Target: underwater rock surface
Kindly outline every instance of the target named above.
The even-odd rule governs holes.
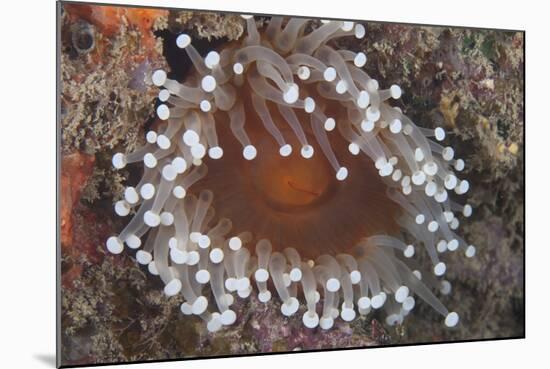
[[[61,199],[62,217],[62,361],[64,365],[317,349],[518,336],[523,335],[523,190],[523,82],[523,33],[389,24],[366,23],[367,35],[362,41],[352,40],[355,49],[363,48],[369,59],[366,72],[387,84],[397,83],[404,89],[402,111],[416,121],[446,127],[452,145],[467,164],[474,215],[462,226],[465,237],[478,246],[477,258],[458,261],[457,255],[446,278],[453,281],[453,294],[444,302],[461,310],[461,325],[452,331],[434,322],[434,312],[426,306],[419,306],[420,314],[412,314],[403,325],[390,328],[379,323],[376,315],[369,315],[351,323],[337,322],[331,331],[311,330],[303,327],[301,319],[281,317],[278,302],[260,303],[254,298],[236,302],[238,321],[230,328],[210,335],[199,318],[183,316],[179,309],[181,298],[166,298],[162,293],[161,282],[147,276],[131,256],[125,254],[115,257],[105,254],[104,241],[114,230],[123,227],[123,221],[112,212],[113,201],[121,198],[124,182],[139,175],[129,170],[114,172],[110,158],[117,148],[135,148],[144,142],[144,133],[155,125],[154,111],[157,89],[148,82],[150,70],[171,66],[172,54],[162,46],[183,30],[210,45],[239,38],[244,29],[244,21],[236,15],[151,10],[138,13],[95,6],[65,6],[61,15],[61,81],[62,175],[63,195]]]

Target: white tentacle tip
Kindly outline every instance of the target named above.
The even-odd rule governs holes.
[[[348,150],[351,154],[356,156],[357,155],[360,153],[360,149],[359,145],[354,142],[351,142],[348,146]]]
[[[249,297],[252,291],[252,287],[247,288],[249,289],[241,290],[237,290],[237,294],[240,298],[245,299]]]
[[[200,296],[193,302],[192,307],[192,313],[195,315],[199,315],[205,312],[208,306],[208,301],[206,297],[204,296]]]
[[[230,277],[226,279],[224,284],[226,289],[231,292],[234,292],[238,290],[237,283],[237,279],[232,277]]]
[[[176,178],[178,173],[172,164],[168,164],[164,166],[162,170],[162,176],[165,180],[170,182],[172,181]]]
[[[126,188],[124,192],[124,197],[126,201],[130,204],[136,204],[139,200],[139,195],[134,187],[130,186]]]
[[[109,252],[113,254],[119,254],[123,251],[124,247],[122,242],[119,237],[115,236],[109,237],[106,243],[106,246]]]
[[[257,155],[257,149],[252,145],[248,145],[244,147],[243,152],[243,157],[247,160],[253,160]]]
[[[374,121],[365,119],[361,123],[361,127],[362,131],[366,132],[370,132],[374,130],[375,125]]]
[[[165,102],[170,98],[170,94],[169,90],[165,89],[159,90],[158,97],[161,102]]]
[[[250,287],[250,282],[249,278],[245,277],[244,277],[236,280],[236,285],[237,291],[245,291],[249,289]]]
[[[287,316],[291,316],[297,312],[299,308],[299,301],[294,297],[290,297],[288,300],[281,305],[281,311],[283,315]]]
[[[177,174],[181,174],[185,172],[187,169],[187,163],[183,157],[177,157],[173,159],[171,163]]]
[[[174,247],[170,249],[170,258],[173,263],[181,265],[186,263],[188,260],[188,253],[185,251],[183,251],[176,247]]]
[[[221,315],[219,313],[215,312],[211,314],[211,318],[210,319],[207,323],[207,330],[211,333],[213,333],[219,331],[222,327]]]
[[[160,104],[157,108],[156,113],[157,111],[157,116],[162,120],[167,120],[170,116],[170,111],[167,105],[165,104]]]
[[[389,127],[390,131],[395,134],[400,133],[402,129],[402,124],[401,120],[397,119],[395,119],[391,121]]]
[[[391,314],[387,316],[385,321],[389,326],[393,326],[402,324],[403,320],[403,316],[400,314]]]
[[[417,215],[416,215],[415,219],[415,223],[419,225],[423,224],[425,221],[425,216],[423,214],[419,214]]]
[[[302,319],[304,325],[308,328],[312,329],[318,326],[319,324],[319,317],[317,313],[315,312],[306,311],[303,316]]]
[[[429,231],[433,233],[437,231],[439,229],[439,225],[437,221],[433,220],[429,222],[427,227]]]
[[[371,121],[375,122],[379,120],[381,115],[380,110],[372,107],[373,106],[369,106],[366,111],[366,116],[367,120],[371,120]]]
[[[434,267],[434,273],[436,276],[440,276],[444,275],[446,270],[446,266],[445,263],[441,262],[438,262]]]
[[[354,285],[359,284],[361,280],[361,273],[357,270],[352,270],[349,275],[350,277],[351,283]]]
[[[155,275],[159,275],[158,268],[157,270],[156,264],[154,260],[152,260],[148,265],[148,270],[150,274]]]
[[[141,240],[138,236],[134,234],[131,234],[126,237],[125,242],[131,249],[138,249],[141,245]]]
[[[189,35],[185,34],[181,34],[177,37],[176,41],[176,45],[180,48],[185,48],[191,44],[191,38]]]
[[[119,216],[123,217],[128,215],[131,209],[130,204],[125,200],[120,200],[115,203],[115,213]]]
[[[407,296],[404,300],[402,304],[402,308],[408,312],[412,310],[413,309],[415,305],[415,301],[414,297],[410,296]]]
[[[383,305],[385,301],[384,297],[380,292],[380,294],[373,296],[370,301],[371,302],[371,306],[373,309],[377,309],[383,306]]]
[[[144,165],[149,168],[152,169],[156,167],[158,163],[157,159],[155,157],[152,153],[146,153],[143,158]]]
[[[161,219],[159,214],[157,214],[150,210],[149,210],[145,212],[144,217],[144,221],[147,226],[152,227],[156,227],[160,225]]]
[[[289,274],[289,277],[292,282],[299,282],[302,278],[302,272],[300,268],[294,267],[296,268],[292,268]]]
[[[285,102],[289,104],[293,104],[298,100],[299,96],[299,88],[297,84],[293,83],[292,83],[290,84],[289,84],[287,89],[283,94],[283,98]]]
[[[370,103],[370,96],[367,91],[363,90],[361,91],[360,91],[356,101],[358,107],[362,109],[366,109],[367,108],[369,103]]]
[[[354,59],[354,65],[359,68],[361,68],[365,65],[367,61],[367,57],[365,53],[361,52],[360,52],[358,53],[357,53]]]
[[[331,82],[335,80],[337,75],[335,68],[331,67],[327,67],[323,73],[323,77],[327,82]]]
[[[394,295],[395,299],[398,303],[403,303],[405,300],[409,295],[409,289],[408,287],[403,285],[404,286],[400,286],[396,291]]]
[[[466,204],[463,209],[463,213],[464,217],[470,217],[472,214],[473,210],[471,205],[467,204]]]
[[[334,118],[330,118],[330,117],[326,119],[324,123],[324,128],[325,130],[330,132],[331,131],[336,127],[336,122]]]
[[[344,21],[341,27],[342,30],[346,32],[348,32],[352,30],[355,24],[354,22],[350,21]]]
[[[306,66],[300,66],[296,72],[298,76],[301,80],[306,80],[310,78],[311,73],[310,69]]]
[[[390,93],[393,99],[398,99],[400,98],[402,94],[402,90],[400,87],[400,86],[393,84],[390,88]]]
[[[209,75],[207,75],[202,78],[201,83],[201,88],[206,92],[213,92],[216,88],[217,84],[216,80],[213,76]]]
[[[224,254],[222,249],[218,248],[215,248],[210,252],[209,257],[212,263],[218,264],[218,263],[222,262],[224,258]]]
[[[157,136],[157,140],[156,142],[160,149],[166,150],[170,148],[171,147],[171,143],[170,139],[166,136],[162,134],[161,134]]]
[[[183,140],[183,141],[187,146],[191,147],[198,144],[200,142],[200,138],[197,132],[191,129],[187,129],[182,136]]]
[[[303,158],[308,159],[312,157],[314,153],[314,148],[310,145],[308,144],[303,146],[300,153]]]
[[[198,245],[201,249],[205,249],[209,247],[211,244],[211,238],[206,235],[201,235],[198,240]]]
[[[454,149],[451,147],[445,147],[442,151],[441,155],[445,161],[451,161],[454,157],[454,153],[455,155]]]
[[[242,246],[242,241],[239,237],[235,236],[235,237],[230,238],[229,242],[229,246],[231,250],[235,251],[239,250]]]
[[[181,312],[185,315],[192,315],[192,306],[187,302],[185,302],[181,304],[180,308]]]
[[[341,95],[347,92],[348,88],[347,84],[345,80],[339,80],[336,85],[335,88],[336,92]]]
[[[312,113],[315,109],[316,104],[315,103],[314,99],[310,97],[306,97],[304,101],[304,110],[308,113]]]
[[[210,158],[215,160],[219,159],[223,157],[223,150],[221,147],[217,146],[209,148],[208,153],[208,154]]]
[[[237,317],[235,312],[233,310],[227,309],[229,310],[226,310],[221,314],[220,319],[221,323],[226,326],[231,325],[235,323]]]
[[[436,244],[436,248],[439,253],[443,253],[443,252],[447,251],[448,247],[448,244],[446,240],[441,240]]]
[[[183,199],[186,195],[186,191],[184,187],[177,185],[179,186],[174,187],[173,191],[172,189],[172,194],[178,199]]]
[[[139,264],[143,265],[147,265],[152,261],[152,257],[151,253],[148,252],[143,250],[138,250],[136,254],[136,259]]]
[[[340,288],[340,282],[338,279],[334,278],[329,278],[326,283],[326,287],[328,291],[333,292],[335,292],[339,290]]]
[[[121,169],[123,168],[127,165],[127,161],[126,156],[122,153],[117,153],[113,155],[112,159],[112,163],[113,167],[117,169]]]
[[[159,87],[163,85],[165,83],[167,76],[166,72],[164,70],[158,69],[160,70],[156,70],[152,75],[152,81],[155,86]]]
[[[271,298],[271,292],[268,290],[264,291],[263,291],[258,294],[258,299],[263,303],[267,303]]]
[[[210,101],[206,100],[202,100],[199,105],[200,109],[204,112],[208,112],[212,109],[212,105],[211,105]]]
[[[205,60],[205,64],[207,68],[212,69],[219,64],[220,60],[220,55],[218,52],[214,51],[211,51],[206,55]]]
[[[279,150],[279,154],[283,157],[288,157],[292,152],[292,146],[288,144],[284,144],[286,145],[281,146]]]
[[[448,327],[453,327],[457,325],[459,321],[459,317],[457,313],[455,312],[451,312],[449,313],[448,313],[445,319],[445,325]]]
[[[363,310],[369,309],[371,306],[371,302],[370,298],[366,297],[367,296],[363,296],[359,298],[357,304],[358,302],[358,307]]]
[[[414,172],[411,177],[413,184],[419,186],[425,183],[426,179],[426,176],[424,172],[420,170],[415,172]]]
[[[199,160],[203,158],[206,154],[206,148],[203,144],[199,143],[197,144],[192,146],[190,152],[191,150],[191,155],[192,155],[194,159],[198,159]]]
[[[327,330],[331,328],[334,324],[334,320],[333,318],[329,316],[330,317],[321,317],[319,323],[319,325],[322,329]]]
[[[342,181],[346,179],[348,175],[348,169],[345,167],[340,167],[337,172],[336,175],[337,180]]]
[[[464,160],[460,159],[457,159],[455,162],[454,167],[456,170],[460,172],[461,171],[465,168],[465,164]]]
[[[262,268],[258,268],[260,269],[257,269],[254,275],[255,278],[257,282],[266,282],[269,278],[269,273],[266,269]]]
[[[146,135],[146,141],[151,144],[153,144],[157,142],[157,138],[158,136],[156,132],[154,131],[148,131]]]
[[[168,297],[173,296],[179,293],[182,287],[182,282],[178,279],[172,279],[169,283],[165,285],[164,290],[165,295],[170,296]]]
[[[450,251],[454,251],[458,249],[459,243],[457,239],[451,239],[447,244],[447,249]]]
[[[441,127],[437,127],[436,129],[435,127],[434,134],[437,141],[442,141],[444,140],[446,135],[445,130]]]
[[[205,284],[209,282],[210,280],[210,273],[205,269],[199,269],[195,274],[195,278],[197,282],[201,284]]]
[[[443,280],[442,282],[441,280],[440,292],[444,295],[448,295],[451,293],[452,287],[451,283],[449,281],[445,280]]]
[[[365,37],[366,31],[365,27],[361,24],[356,24],[355,27],[354,33],[356,38],[359,39],[361,39]]]
[[[235,63],[233,66],[233,72],[237,75],[241,75],[244,71],[244,66],[240,63]]]
[[[356,315],[356,313],[354,309],[350,308],[343,308],[341,311],[340,316],[344,321],[349,322],[353,321],[355,319]]]
[[[415,253],[415,249],[413,245],[407,245],[403,253],[406,258],[411,258]]]

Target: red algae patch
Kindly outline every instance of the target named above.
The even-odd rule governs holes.
[[[72,219],[73,213],[73,208],[80,199],[81,193],[89,178],[92,174],[96,158],[92,155],[88,155],[77,152],[72,154],[64,156],[61,165],[61,243],[62,247],[66,247],[72,245],[73,237],[73,223]]]

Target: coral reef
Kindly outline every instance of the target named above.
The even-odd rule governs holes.
[[[468,164],[467,177],[472,186],[471,201],[476,210],[463,229],[467,237],[479,247],[476,259],[463,264],[451,259],[449,263],[458,266],[448,271],[448,279],[453,280],[453,295],[444,303],[462,308],[461,323],[453,332],[433,323],[433,313],[428,310],[408,318],[406,324],[392,328],[384,327],[370,316],[351,323],[337,322],[332,330],[311,336],[296,320],[296,325],[281,315],[276,300],[264,306],[253,299],[236,303],[239,315],[237,329],[209,334],[198,318],[182,317],[178,307],[182,300],[163,298],[161,283],[146,276],[131,256],[105,256],[104,240],[124,224],[113,215],[111,204],[122,196],[122,182],[142,175],[131,171],[115,173],[111,168],[111,157],[118,148],[132,149],[144,143],[144,133],[154,125],[156,90],[148,81],[147,71],[168,67],[170,58],[163,46],[166,40],[183,30],[190,30],[193,36],[214,42],[240,38],[245,23],[239,17],[189,12],[150,13],[150,26],[137,25],[125,15],[118,15],[120,23],[111,31],[94,17],[66,9],[61,16],[62,34],[61,56],[63,161],[71,156],[86,165],[61,165],[66,182],[62,195],[62,216],[70,221],[71,237],[65,238],[62,250],[62,364],[100,363],[293,350],[517,336],[523,335],[523,36],[522,32],[508,32],[368,23],[365,40],[353,47],[364,49],[368,57],[367,72],[381,80],[399,84],[404,89],[402,110],[416,121],[444,125],[457,152]],[[146,49],[140,45],[144,32],[156,47]],[[77,38],[72,32],[84,32]]]

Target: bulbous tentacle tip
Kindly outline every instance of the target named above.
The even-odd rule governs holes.
[[[445,325],[450,328],[454,327],[458,324],[459,320],[459,317],[457,313],[455,312],[450,312],[445,318]]]

